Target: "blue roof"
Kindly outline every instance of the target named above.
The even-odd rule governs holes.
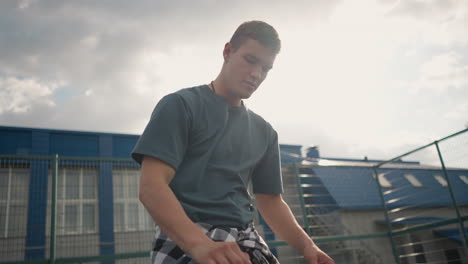
[[[452,200],[448,188],[441,185],[432,175],[443,175],[442,170],[428,169],[423,166],[419,170],[413,164],[411,169],[407,168],[391,168],[379,169],[378,173],[384,173],[387,180],[391,182],[392,188],[383,188],[384,199],[388,208],[398,208],[403,206],[426,207],[443,207],[452,205]],[[324,186],[336,202],[338,207],[351,210],[372,209],[382,209],[382,204],[377,183],[373,175],[373,169],[369,167],[356,166],[352,167],[345,166],[341,167],[335,166],[313,166],[308,169],[302,168],[300,173],[309,173],[317,175]],[[468,170],[449,170],[448,173],[458,205],[468,205],[468,185],[459,178],[460,175],[468,176]],[[414,187],[404,176],[404,174],[411,174],[422,183],[422,187]]]

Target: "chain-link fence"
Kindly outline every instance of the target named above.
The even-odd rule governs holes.
[[[385,210],[386,222],[395,259],[395,263],[468,263],[466,222],[468,211],[468,134],[465,130],[417,149],[385,162],[375,165],[374,171],[378,178]],[[401,159],[420,161],[416,164],[401,166]]]
[[[321,248],[334,258],[336,263],[356,264],[375,263],[468,263],[466,232],[465,222],[468,218],[468,129],[384,162],[367,160],[302,159],[306,162],[283,165],[284,199],[290,206],[299,223]],[[28,263],[51,262],[64,263],[105,262],[146,263],[149,259],[154,226],[151,219],[138,199],[139,168],[133,161],[125,159],[13,156],[0,156],[0,263]],[[279,259],[281,263],[304,263],[302,256],[276,237],[259,216],[256,220],[258,229]]]
[[[33,161],[28,159],[15,158],[17,159],[1,159],[0,162],[0,253],[1,259],[5,261],[20,260],[24,259],[24,247],[27,230],[27,211],[28,199],[30,196],[34,197],[36,193],[29,194],[30,176],[30,172]]]
[[[285,192],[284,196],[305,231],[338,263],[468,263],[466,225],[468,206],[468,128],[455,134],[386,161],[341,159],[312,158],[302,157],[303,162],[294,164],[283,170]],[[289,263],[304,263],[297,251],[289,249],[278,251],[279,258]],[[289,155],[293,158],[302,159],[296,155]],[[284,244],[279,243],[282,247],[287,248]]]
[[[109,258],[148,257],[151,244],[153,225],[151,219],[138,199],[139,169],[133,161],[117,159],[94,159],[51,157],[33,157],[3,156],[0,160],[0,256],[2,262],[32,261],[81,262]]]

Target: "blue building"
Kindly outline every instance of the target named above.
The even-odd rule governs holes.
[[[390,228],[395,234],[396,252],[399,256],[401,263],[467,263],[468,252],[459,224],[459,219],[468,221],[468,163],[462,168],[447,168],[445,177],[441,165],[429,165],[414,161],[399,160],[374,168],[383,161],[379,160],[361,159],[349,159],[321,157],[317,148],[313,147],[308,149],[306,156],[298,167],[303,196],[308,216],[308,223],[304,226],[311,226],[311,236],[336,235],[362,235],[387,234]],[[374,239],[360,240],[357,244],[358,249],[353,252],[359,263],[394,263],[391,244],[386,240]],[[345,263],[351,256],[347,255],[342,261]],[[453,197],[450,192],[447,179],[450,183]],[[468,234],[468,229],[465,224],[464,232]],[[339,248],[346,245],[337,243]],[[414,231],[405,233],[406,229]],[[459,216],[455,210],[459,209]],[[380,183],[379,187],[376,176]],[[388,217],[387,222],[385,211]],[[450,260],[462,261],[454,262]]]

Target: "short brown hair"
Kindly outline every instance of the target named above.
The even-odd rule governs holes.
[[[242,23],[236,30],[231,38],[230,42],[235,51],[249,38],[259,41],[263,45],[272,49],[276,55],[278,54],[281,48],[281,41],[276,30],[270,25],[262,21],[255,20]]]

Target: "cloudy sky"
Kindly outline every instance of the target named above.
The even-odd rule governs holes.
[[[278,0],[238,1],[192,0],[124,1],[0,0],[0,125],[137,134],[142,132],[157,101],[164,95],[182,88],[207,83],[216,77],[221,66],[223,45],[241,22],[254,19],[264,20],[275,26],[283,42],[283,47],[269,76],[253,97],[246,102],[249,108],[265,117],[279,131],[281,144],[319,145],[322,156],[330,157],[389,158],[465,128],[468,123],[468,0],[390,0],[308,1],[302,0],[282,1]]]

